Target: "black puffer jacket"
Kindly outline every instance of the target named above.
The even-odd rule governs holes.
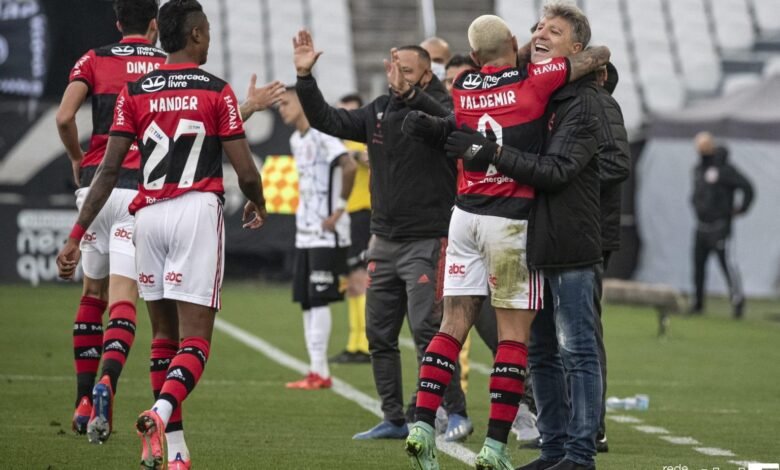
[[[621,109],[619,105],[611,95],[618,81],[617,71],[612,65],[608,63],[608,80],[604,87],[599,89],[599,96],[602,107],[602,123],[599,141],[599,166],[601,187],[600,192],[602,251],[617,251],[620,247],[621,189],[621,183],[629,177],[630,171],[630,149]]]
[[[718,227],[723,236],[729,236],[731,227],[732,215],[745,213],[749,208],[753,200],[754,192],[751,183],[734,167],[728,163],[728,150],[724,147],[717,147],[713,155],[703,155],[699,164],[694,171],[694,190],[692,200],[696,213],[700,230],[708,231],[707,227]],[[737,190],[742,191],[742,199],[739,207],[735,207],[734,197]]]
[[[549,124],[542,155],[527,153],[504,146],[496,162],[497,171],[537,189],[535,204],[530,213],[527,245],[528,266],[534,269],[573,268],[589,266],[602,262],[602,251],[600,223],[598,144],[602,125],[602,114],[599,91],[592,75],[565,86],[553,95],[546,111]]]
[[[414,97],[407,101],[388,94],[379,97],[360,109],[351,111],[333,108],[326,103],[313,77],[297,77],[296,90],[311,126],[327,134],[341,138],[366,143],[372,172],[370,182],[372,212],[371,233],[393,240],[414,240],[447,236],[451,211],[456,195],[456,166],[453,160],[446,158],[444,152],[408,137],[401,129],[404,118],[413,108],[434,116],[447,116],[451,111],[451,102],[444,86],[435,76],[424,90],[417,88]]]

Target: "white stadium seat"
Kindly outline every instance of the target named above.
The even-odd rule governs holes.
[[[752,21],[749,12],[746,0],[716,0],[709,2],[712,12],[716,34],[717,41],[721,49],[726,50],[737,50],[749,48],[753,46],[755,38]]]
[[[726,95],[738,92],[744,89],[760,82],[761,78],[758,74],[746,73],[739,74],[734,74],[726,76],[723,85],[723,94]]]
[[[530,40],[530,28],[539,20],[540,12],[536,9],[535,2],[528,0],[521,1],[513,0],[496,0],[495,10],[497,15],[504,19],[518,39],[518,41],[522,44]]]
[[[780,1],[776,0],[752,0],[755,12],[755,16],[759,27],[762,33],[767,34],[771,34],[780,32]]]
[[[768,77],[776,75],[780,75],[780,55],[774,55],[767,60],[764,67],[763,72],[763,77]]]

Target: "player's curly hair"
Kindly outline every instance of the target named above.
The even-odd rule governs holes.
[[[187,44],[187,38],[191,31],[204,13],[201,4],[196,0],[171,0],[160,8],[158,19],[159,34],[161,46],[166,53],[173,53],[185,48]]]
[[[122,28],[123,34],[146,34],[151,20],[157,17],[159,6],[159,0],[115,0],[114,5],[114,10],[116,17]]]

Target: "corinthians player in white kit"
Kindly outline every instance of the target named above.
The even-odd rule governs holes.
[[[279,103],[279,111],[284,122],[297,128],[289,140],[299,176],[299,202],[296,214],[296,258],[293,285],[293,301],[300,303],[303,311],[304,335],[310,359],[310,373],[301,380],[288,383],[286,388],[312,390],[330,388],[332,384],[328,367],[327,348],[331,330],[331,315],[329,303],[342,300],[346,283],[347,265],[347,247],[351,244],[349,215],[346,211],[346,203],[353,186],[356,169],[356,164],[341,141],[310,127],[294,89],[289,88]]]

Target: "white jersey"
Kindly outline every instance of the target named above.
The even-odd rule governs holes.
[[[302,135],[297,129],[290,138],[290,147],[295,160],[299,178],[299,202],[296,214],[296,248],[328,248],[345,247],[351,245],[349,213],[344,212],[338,220],[336,226],[336,233],[322,230],[322,222],[333,213],[338,203],[342,189],[342,171],[336,158],[348,152],[341,140],[311,128]]]

